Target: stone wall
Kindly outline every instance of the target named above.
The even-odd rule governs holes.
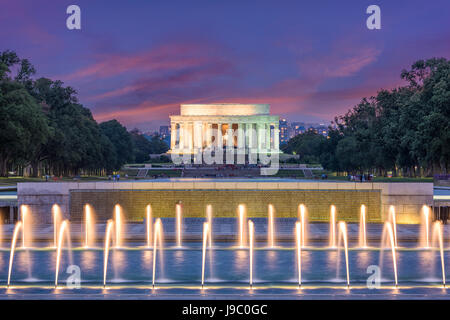
[[[80,220],[83,204],[88,203],[93,205],[99,217],[106,219],[112,216],[113,206],[117,203],[122,205],[127,218],[137,221],[142,219],[147,204],[151,202],[155,216],[173,216],[175,203],[179,201],[183,201],[185,216],[200,217],[204,216],[205,206],[210,203],[214,206],[215,216],[235,216],[237,204],[243,203],[247,205],[249,217],[265,217],[267,213],[267,206],[270,202],[275,206],[278,216],[296,217],[299,202],[308,206],[311,221],[328,221],[329,205],[336,204],[339,219],[350,221],[359,221],[359,205],[366,204],[368,208],[368,221],[379,222],[386,220],[390,205],[395,205],[398,223],[421,223],[420,211],[423,205],[433,206],[433,183],[379,183],[331,182],[313,181],[309,182],[286,179],[267,180],[247,179],[174,179],[139,182],[64,182],[18,183],[18,205],[29,205],[34,221],[38,223],[52,223],[51,208],[54,203],[59,204],[64,217],[73,220]]]
[[[213,208],[213,215],[219,217],[236,217],[238,204],[246,204],[248,217],[267,217],[268,205],[273,203],[277,217],[297,217],[298,204],[303,203],[307,208],[310,221],[327,221],[330,213],[330,207],[333,203],[336,207],[338,220],[353,221],[359,221],[360,206],[364,203],[367,207],[367,218],[369,222],[381,222],[381,216],[381,194],[379,190],[367,190],[361,191],[351,190],[330,190],[326,191],[308,190],[160,190],[73,190],[70,194],[70,209],[72,221],[81,221],[83,216],[83,207],[87,203],[93,207],[98,221],[105,221],[112,217],[115,204],[120,204],[127,221],[142,221],[145,215],[145,208],[147,204],[151,204],[154,217],[175,217],[175,204],[181,201],[183,205],[183,217],[204,217],[206,205],[211,204]]]

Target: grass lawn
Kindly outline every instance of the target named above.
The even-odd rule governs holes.
[[[16,186],[18,182],[19,183],[26,182],[45,182],[44,178],[22,177],[0,177],[0,186]],[[67,177],[59,178],[55,181],[97,181],[107,180],[107,177],[99,176],[81,176],[80,178],[76,180],[72,177]],[[50,179],[49,179],[50,182],[54,180]]]
[[[370,182],[433,182],[433,178],[423,177],[425,178],[419,178],[399,177],[394,177],[390,178],[386,177],[374,177],[372,181]],[[328,174],[328,180],[330,180],[349,181],[347,176],[335,176],[337,175]]]
[[[149,170],[147,176],[147,177],[151,177],[155,175],[164,175],[168,177],[181,177],[182,170],[168,170],[162,169],[160,170]]]
[[[290,170],[282,169],[284,170],[279,170],[275,176],[276,177],[285,177],[300,178],[304,178],[304,175],[302,170]]]

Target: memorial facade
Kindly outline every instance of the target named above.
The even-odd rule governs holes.
[[[209,148],[232,148],[237,149],[239,153],[249,153],[250,150],[256,153],[279,153],[279,116],[270,115],[270,105],[266,104],[184,104],[180,106],[180,115],[176,115],[170,116],[171,122],[171,144],[170,153],[179,154],[195,154]]]

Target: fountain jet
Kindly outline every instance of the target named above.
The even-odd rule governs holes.
[[[359,236],[359,244],[361,248],[367,248],[367,244],[366,225],[366,209],[365,205],[361,205],[360,214]]]
[[[106,279],[107,273],[108,259],[112,234],[114,226],[114,221],[110,219],[107,223],[105,238],[104,251],[104,263],[103,286],[106,287]]]
[[[181,248],[182,246],[182,208],[181,203],[177,203],[176,206],[176,239],[177,247]]]
[[[115,243],[116,248],[120,248],[122,245],[122,225],[123,227],[122,218],[122,210],[120,206],[121,205],[116,204],[115,207],[115,213],[114,217],[115,221],[114,220],[115,233],[115,237],[116,245]]]
[[[275,219],[274,215],[275,215],[274,211],[275,211],[273,206],[274,205],[270,204],[268,206],[268,245],[270,248],[274,248],[275,246],[275,230],[274,219]]]
[[[339,241],[342,235],[342,237],[343,242],[345,255],[346,269],[346,271],[347,287],[351,286],[350,285],[349,264],[348,257],[348,249],[347,232],[346,223],[342,221],[340,221],[339,224]]]
[[[160,250],[159,248],[160,254],[162,254],[162,223],[160,218],[158,218],[155,223],[154,228],[155,229],[153,235],[154,233],[153,252],[153,269],[152,286],[154,290],[155,285],[156,267],[156,260],[157,246],[159,241]]]
[[[66,232],[67,236],[67,238],[69,238],[69,234],[68,227],[69,229],[69,224],[68,220],[64,220],[61,224],[59,231],[57,246],[56,264],[55,279],[55,288],[57,288],[58,283],[59,267],[60,269],[61,253],[64,233]]]
[[[381,255],[384,250],[385,244],[385,237],[386,231],[389,238],[389,243],[391,250],[392,256],[392,260],[394,272],[395,286],[396,288],[398,285],[397,265],[396,258],[396,247],[394,230],[392,226],[391,222],[385,222],[382,239],[382,248]],[[394,216],[395,218],[395,213]]]
[[[302,223],[300,222],[296,222],[295,228],[296,238],[297,259],[298,277],[298,286],[300,289],[302,284],[301,261],[301,253],[302,255],[301,249],[303,245],[302,242]]]
[[[239,244],[240,248],[243,248],[245,245],[245,226],[246,214],[246,210],[245,205],[241,204],[238,207],[239,230]]]
[[[394,244],[397,249],[398,245],[397,238],[396,217],[395,208],[392,204],[389,208],[389,221],[391,224],[391,228],[393,233],[394,243]]]
[[[60,222],[61,216],[60,212],[60,208],[58,204],[54,204],[52,207],[53,217],[53,221],[54,227],[53,225],[54,237],[54,247],[57,248],[57,244],[58,228]]]
[[[336,248],[336,207],[333,205],[331,205],[330,210],[330,219],[329,238],[329,246],[332,248]]]
[[[149,203],[146,207],[146,224],[147,242],[147,247],[149,248],[151,247],[152,231],[153,226],[152,213],[152,208],[150,204]]]
[[[95,225],[91,207],[88,203],[85,206],[85,248],[88,248],[90,245],[94,245],[95,239],[94,241],[95,231]]]
[[[250,274],[249,279],[250,289],[252,289],[253,283],[253,261],[254,241],[254,225],[252,221],[250,220],[248,221],[249,235],[249,264]]]
[[[430,248],[429,232],[430,214],[430,209],[428,206],[424,205],[422,209],[422,242],[424,247],[426,248]]]
[[[25,248],[28,240],[26,237],[27,232],[26,229],[28,229],[29,216],[28,211],[28,206],[24,205],[21,205],[21,211],[22,229],[22,247]]]
[[[208,229],[209,235],[208,233],[209,245],[210,250],[212,247],[212,224],[213,216],[212,205],[208,204],[206,207],[206,218],[208,225]]]
[[[202,276],[201,285],[203,290],[204,285],[205,265],[206,257],[206,253],[207,241],[210,233],[209,232],[209,223],[207,222],[206,221],[203,225],[203,237],[202,256]]]
[[[443,286],[445,289],[446,285],[445,266],[444,257],[443,236],[442,228],[442,224],[440,221],[436,221],[433,226],[433,242],[436,237],[437,237],[440,254],[441,264],[442,276],[442,280]]]
[[[21,228],[23,229],[23,223],[22,221],[18,221],[15,226],[12,239],[10,253],[9,265],[8,276],[7,287],[11,286],[10,285],[10,283],[12,268],[13,264],[14,256],[16,245],[18,235]],[[23,232],[22,235],[23,237]]]
[[[301,222],[301,229],[302,227],[301,234],[301,246],[304,247],[306,246],[306,237],[307,223],[306,208],[304,204],[300,204],[298,208],[299,221]]]

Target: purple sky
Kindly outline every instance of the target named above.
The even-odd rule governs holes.
[[[331,120],[336,114],[342,114],[365,96],[373,95],[381,88],[392,88],[403,84],[399,76],[402,69],[407,68],[416,60],[434,57],[450,57],[450,0],[423,1],[407,0],[374,1],[356,0],[335,1],[191,0],[142,0],[138,1],[80,0],[0,0],[0,51],[7,49],[15,50],[21,57],[30,59],[38,71],[38,75],[60,80],[78,90],[81,103],[90,108],[98,122],[116,118],[129,128],[137,127],[145,131],[168,123],[168,115],[177,114],[181,103],[235,102],[248,103],[271,103],[271,112],[294,121],[317,122]],[[65,22],[67,17],[66,8],[71,4],[80,5],[82,13],[82,30],[67,30]],[[366,26],[366,7],[374,3],[381,7],[382,30],[368,30]]]

